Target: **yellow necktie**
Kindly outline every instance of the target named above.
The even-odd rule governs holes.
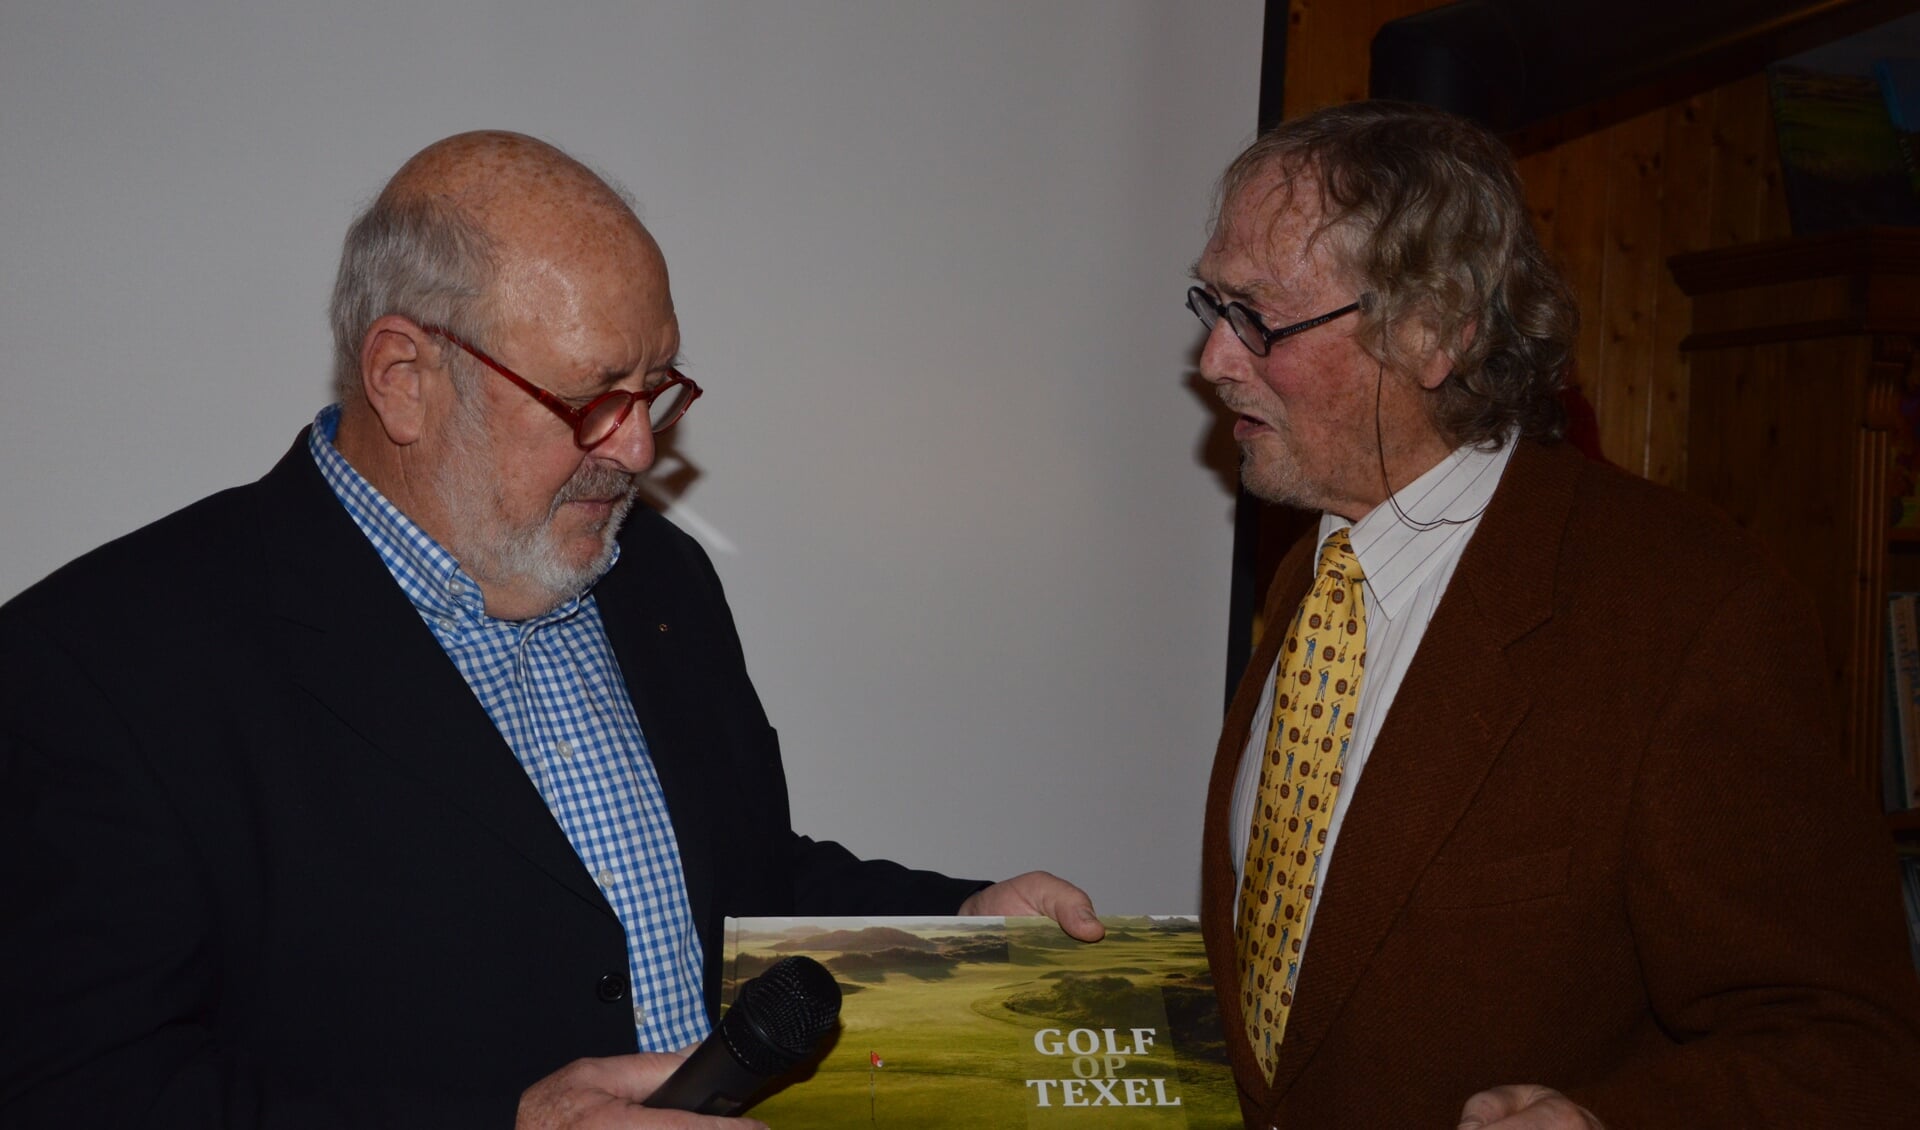
[[[1366,631],[1362,572],[1343,528],[1323,544],[1314,585],[1294,617],[1278,666],[1272,721],[1265,746],[1240,895],[1238,946],[1242,979],[1242,1005],[1251,1044],[1268,1080],[1272,1080],[1297,978],[1302,940],[1334,799],[1343,776],[1365,662]]]

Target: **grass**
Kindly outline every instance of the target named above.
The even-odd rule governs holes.
[[[929,971],[923,963],[875,972],[870,954],[843,1005],[841,1033],[812,1073],[765,1098],[750,1112],[778,1130],[840,1130],[862,1126],[907,1128],[1060,1126],[1208,1130],[1241,1125],[1230,1072],[1218,1056],[1217,1016],[1183,1019],[1183,1039],[1203,1052],[1200,1058],[1171,1049],[1166,1011],[1146,988],[1176,987],[1187,1015],[1205,982],[1205,961],[1198,930],[1155,929],[1143,921],[1110,922],[1109,940],[1087,947],[1063,939],[1053,923],[1017,920],[1001,932],[1009,941],[1006,962],[963,961]],[[1180,1106],[1064,1106],[1061,1087],[1050,1087],[1051,1106],[1043,1109],[1025,1079],[1073,1079],[1082,1074],[1105,1076],[1112,1070],[1111,1094],[1126,1096],[1126,1079],[1162,1079],[1167,1098],[1180,1098]],[[1034,1045],[1041,1029],[1118,1028],[1117,1045],[1126,1048],[1135,1026],[1155,1029],[1155,1047],[1109,1068],[1104,1049],[1095,1057],[1045,1056]],[[832,968],[841,951],[794,949],[792,930],[783,935],[747,934],[739,944],[745,969],[757,958],[802,951]],[[944,942],[943,949],[978,956],[980,936],[959,937],[953,923],[911,925],[887,919],[886,926]],[[1151,1083],[1134,1085],[1134,1095],[1153,1096]],[[870,1051],[885,1060],[883,1068],[869,1069]],[[1087,1084],[1082,1095],[1093,1101],[1100,1093]]]

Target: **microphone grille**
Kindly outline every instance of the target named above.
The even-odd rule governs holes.
[[[741,1064],[754,1072],[769,1076],[783,1071],[808,1055],[821,1039],[837,1027],[842,994],[831,973],[817,961],[799,954],[784,958],[742,986],[734,1003],[720,1022],[720,1031]]]

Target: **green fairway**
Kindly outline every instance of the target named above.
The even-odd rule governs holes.
[[[750,1112],[779,1130],[840,1130],[852,1126],[915,1128],[1056,1126],[1185,1128],[1238,1127],[1239,1114],[1221,1044],[1199,933],[1189,920],[1108,919],[1108,939],[1092,946],[1074,943],[1046,920],[1013,920],[1004,926],[965,921],[884,920],[748,920],[738,932],[728,967],[741,979],[783,956],[803,952],[833,969],[843,988],[842,1030],[816,1070],[764,1099]]]

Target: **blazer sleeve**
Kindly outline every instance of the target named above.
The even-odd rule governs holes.
[[[1803,598],[1763,577],[1735,589],[1709,614],[1674,670],[1636,778],[1623,850],[1629,916],[1652,1012],[1674,1043],[1663,1055],[1630,1058],[1631,1068],[1572,1091],[1610,1127],[1913,1126],[1919,1119],[1920,995],[1907,948],[1892,847],[1860,788],[1838,768],[1820,635]]]

